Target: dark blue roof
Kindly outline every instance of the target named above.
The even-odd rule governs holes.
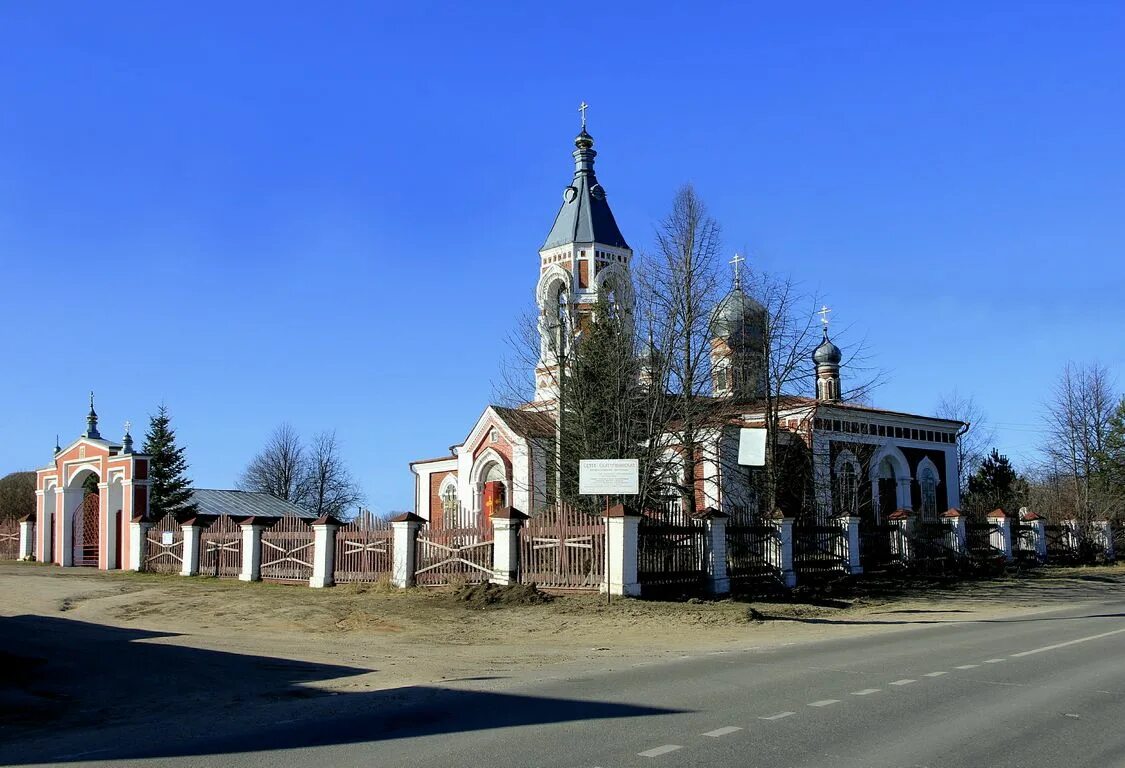
[[[573,243],[596,243],[619,248],[629,248],[607,202],[604,188],[598,183],[594,171],[594,159],[597,154],[593,147],[593,140],[584,128],[575,141],[577,148],[574,155],[576,165],[574,178],[571,185],[564,189],[562,206],[542,249]]]

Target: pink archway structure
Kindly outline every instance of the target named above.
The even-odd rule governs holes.
[[[140,564],[131,562],[130,523],[135,517],[144,516],[148,509],[150,457],[134,452],[128,428],[121,444],[102,439],[98,429],[92,394],[86,432],[65,448],[56,447],[52,463],[37,471],[35,558],[41,562],[52,562],[62,566],[93,565],[100,569],[138,569]],[[95,480],[97,491],[96,511],[87,491]]]

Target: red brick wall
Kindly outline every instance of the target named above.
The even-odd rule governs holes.
[[[442,527],[444,524],[444,515],[440,493],[440,487],[446,476],[451,473],[445,472],[434,473],[430,477],[430,519],[432,527]]]

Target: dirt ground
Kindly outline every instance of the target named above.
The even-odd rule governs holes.
[[[360,688],[368,690],[516,672],[533,672],[549,665],[605,659],[653,658],[719,649],[735,649],[881,630],[938,621],[970,621],[1056,607],[1111,592],[1125,595],[1125,565],[1071,569],[1045,568],[1023,575],[983,581],[953,582],[920,579],[906,583],[868,582],[842,596],[812,601],[747,602],[736,600],[666,602],[617,598],[610,606],[599,595],[565,595],[534,604],[516,598],[513,604],[493,603],[445,591],[393,589],[381,584],[346,585],[320,590],[294,585],[71,569],[11,562],[0,566],[0,616],[34,615],[163,634],[141,642],[177,644],[207,650],[348,666],[372,671],[318,684],[340,689]]]

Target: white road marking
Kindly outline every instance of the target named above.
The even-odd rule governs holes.
[[[829,699],[827,700],[821,700],[807,704],[812,707],[823,707],[831,705],[836,703],[840,703],[840,700]]]
[[[771,721],[782,719],[797,714],[794,712],[787,711],[768,716],[759,717],[758,719],[764,720]]]
[[[864,696],[879,692],[882,689],[872,689],[868,688],[870,689],[865,689],[851,693],[851,695],[858,696]]]
[[[935,672],[927,673],[923,676],[932,678],[937,677],[949,674],[945,671],[937,671]]]
[[[682,749],[682,745],[667,744],[638,753],[638,756],[649,757],[655,757],[659,756]]]
[[[1125,628],[1064,642],[1014,654],[1010,654],[1012,658],[1019,658],[1043,652],[1057,649],[1093,640],[1118,634],[1125,632]]]
[[[702,734],[703,736],[716,738],[740,731],[743,728],[734,726],[725,726]]]
[[[965,665],[956,666],[955,669],[962,670],[966,670],[979,667],[979,664],[967,664]]]
[[[993,659],[989,659],[984,661],[983,663],[988,664],[1002,663],[1007,659],[999,658],[995,658]]]
[[[902,686],[911,684],[917,681],[913,679],[901,679],[888,684],[896,686]]]

